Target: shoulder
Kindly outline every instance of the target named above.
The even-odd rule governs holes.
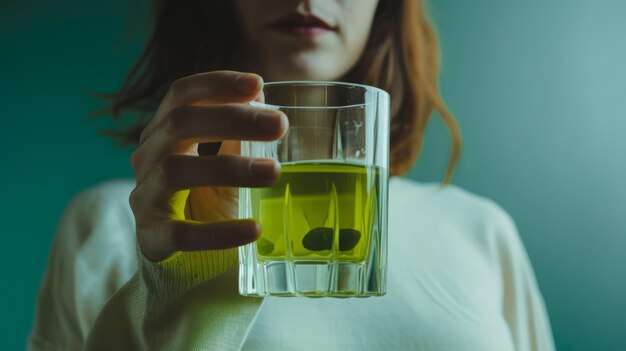
[[[59,323],[73,323],[82,339],[86,336],[95,318],[108,298],[128,280],[136,269],[135,249],[134,220],[127,198],[134,187],[134,181],[126,180],[106,181],[83,191],[74,196],[65,210],[56,232],[40,296],[62,296],[62,300],[54,301],[65,304],[63,311],[57,312],[39,308],[40,319],[54,318]]]
[[[126,179],[106,181],[86,189],[74,196],[66,210],[72,214],[86,215],[88,217],[92,217],[118,215],[122,217],[127,217],[130,213],[129,196],[135,186],[134,180]]]
[[[68,207],[69,209],[83,211],[109,211],[117,208],[110,205],[119,205],[123,207],[128,204],[128,199],[135,186],[134,180],[126,179],[119,179],[106,181],[86,189],[75,195]]]
[[[456,185],[442,185],[438,183],[421,183],[405,178],[394,178],[390,183],[390,215],[397,211],[402,217],[419,219],[422,223],[435,232],[444,232],[449,235],[440,235],[444,237],[449,236],[453,239],[464,239],[483,246],[487,245],[496,250],[502,245],[517,245],[519,240],[517,230],[512,218],[501,206],[491,199],[475,194]]]
[[[404,178],[394,177],[390,184],[390,190],[391,196],[397,197],[394,201],[398,202],[405,207],[414,208],[417,206],[421,207],[425,206],[434,210],[440,210],[444,209],[448,218],[471,221],[479,220],[483,221],[486,220],[495,222],[501,225],[508,225],[512,224],[512,220],[509,214],[499,205],[495,201],[473,193],[458,186],[452,184],[448,185],[443,185],[439,183],[421,183],[410,179]]]
[[[86,189],[75,195],[66,208],[60,224],[59,236],[71,236],[77,245],[95,237],[99,232],[107,235],[101,235],[102,239],[112,243],[128,241],[128,232],[134,230],[134,220],[128,199],[135,185],[134,180],[121,179],[107,181]]]
[[[91,275],[92,284],[103,284],[103,288],[95,289],[95,285],[80,293],[86,295],[107,291],[112,294],[111,286],[118,287],[127,280],[135,269],[136,262],[135,257],[135,220],[128,201],[130,193],[134,187],[134,180],[110,180],[84,190],[77,194],[66,209],[65,214],[57,233],[55,245],[64,252],[65,256],[64,260],[71,260],[75,266],[75,275],[84,279]]]

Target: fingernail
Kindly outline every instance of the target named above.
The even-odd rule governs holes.
[[[280,129],[283,122],[283,119],[280,113],[267,111],[266,112],[262,112],[257,115],[255,122],[257,128],[266,132],[275,133]]]
[[[279,172],[279,167],[276,161],[266,159],[262,159],[260,160],[254,160],[251,164],[251,171],[254,176],[260,179],[274,179]]]
[[[254,93],[257,89],[260,84],[258,76],[252,75],[240,75],[236,80],[235,85],[237,90],[241,93],[247,95]]]

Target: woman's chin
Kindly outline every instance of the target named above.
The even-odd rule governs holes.
[[[265,81],[297,81],[301,80],[306,81],[333,81],[337,80],[340,76],[326,72],[322,72],[309,70],[295,70],[293,71],[289,71],[273,72],[270,74],[263,75]]]
[[[262,75],[265,81],[281,81],[304,80],[327,81],[333,81],[338,79],[346,73],[339,69],[339,64],[325,60],[322,62],[315,60],[301,58],[293,60],[284,60],[283,64],[270,66]]]

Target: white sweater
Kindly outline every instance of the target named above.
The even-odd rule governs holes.
[[[461,350],[500,351],[554,350],[547,314],[529,261],[511,218],[494,203],[453,186],[427,185],[400,178],[391,178],[389,198],[389,267],[387,296],[363,299],[249,298],[238,296],[236,268],[206,279],[180,277],[176,269],[164,268],[137,255],[134,221],[127,199],[134,186],[133,181],[116,181],[103,184],[78,195],[66,210],[57,232],[40,292],[34,326],[28,342],[31,350],[310,350]]]

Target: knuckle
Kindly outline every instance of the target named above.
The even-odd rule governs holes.
[[[232,183],[232,177],[229,170],[227,164],[223,162],[222,157],[226,156],[212,156],[200,161],[196,164],[197,168],[196,171],[204,174],[208,184],[215,186],[224,186]]]
[[[168,91],[168,95],[175,98],[180,95],[181,95],[185,88],[184,88],[186,84],[186,77],[185,77],[174,80],[170,85]]]
[[[134,150],[131,155],[130,160],[132,170],[136,173],[138,173],[140,167],[141,161],[141,155],[139,151],[139,148],[138,148]]]
[[[191,108],[187,106],[181,106],[173,109],[168,113],[166,127],[168,133],[179,134],[184,130],[188,123],[189,118],[191,113]]]
[[[224,104],[219,107],[219,111],[216,111],[218,115],[228,116],[228,118],[222,118],[222,122],[233,124],[234,120],[240,117],[245,114],[246,108],[244,105],[239,104],[227,103],[229,104]]]
[[[133,213],[135,220],[136,224],[139,225],[145,222],[145,215],[143,209],[143,195],[141,195],[139,190],[136,187],[131,193],[129,197],[129,204]]]
[[[181,167],[181,163],[179,158],[173,155],[166,155],[159,164],[158,169],[158,175],[161,181],[166,187],[170,187],[174,186],[177,182],[175,181],[178,176],[178,171]]]
[[[148,136],[148,130],[147,126],[148,125],[144,126],[139,135],[139,144],[143,143],[146,139]]]
[[[223,174],[229,174],[229,176],[239,176],[242,169],[246,167],[245,159],[241,157],[233,155],[222,155],[217,158],[215,168],[224,170]]]
[[[227,160],[229,167],[231,175],[230,176],[234,178],[239,182],[247,184],[251,182],[254,178],[251,172],[251,165],[252,159],[237,157],[239,158],[234,158]]]
[[[264,109],[257,107],[247,107],[244,114],[243,115],[244,117],[248,122],[250,126],[254,126],[257,122],[258,118],[263,114],[267,113],[268,112]],[[270,113],[272,113],[271,111],[270,109]]]
[[[219,118],[219,124],[223,130],[227,133],[236,135],[240,137],[250,128],[251,124],[255,117],[255,112],[247,106],[239,104],[223,104],[213,113],[217,116],[221,116],[224,118]]]
[[[129,203],[132,210],[134,211],[138,208],[139,202],[139,200],[138,189],[136,188],[132,190],[129,196]]]

